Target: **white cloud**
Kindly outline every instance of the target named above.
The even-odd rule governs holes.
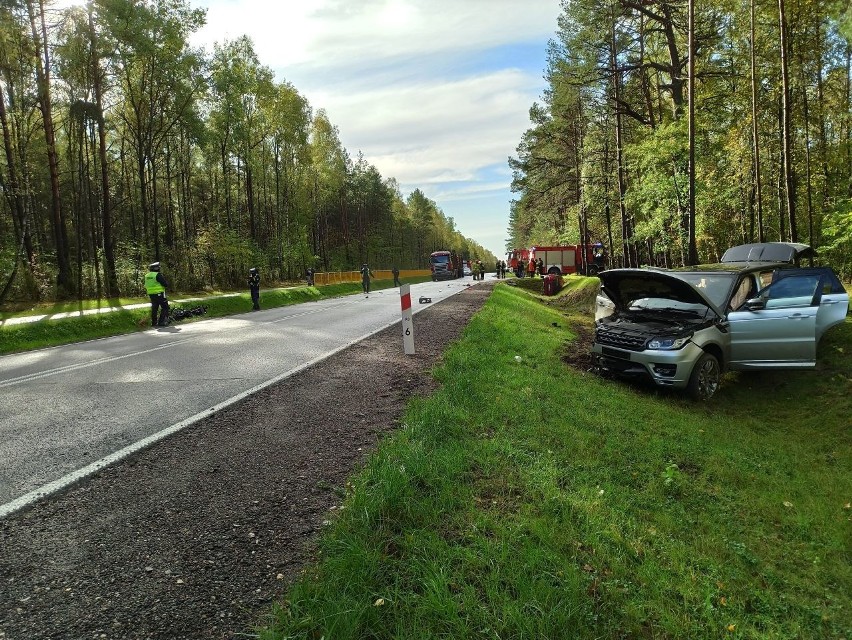
[[[527,113],[537,89],[523,73],[510,69],[450,82],[436,80],[432,83],[389,88],[377,88],[360,93],[343,95],[320,91],[309,98],[324,106],[331,120],[340,128],[342,142],[353,152],[362,151],[371,163],[376,165],[383,175],[396,177],[402,184],[476,179],[479,168],[504,162],[513,153],[522,133],[529,125]]]
[[[308,62],[324,67],[351,64],[355,59],[360,64],[401,56],[481,49],[509,42],[545,40],[555,29],[559,0],[313,0],[306,2],[271,0],[206,0],[197,4],[207,8],[208,25],[196,36],[198,41],[233,39],[244,34],[250,35],[264,64],[275,69]]]

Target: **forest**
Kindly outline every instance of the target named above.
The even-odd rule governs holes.
[[[322,109],[314,109],[298,90],[260,62],[247,36],[215,45],[210,54],[191,48],[188,38],[204,24],[205,12],[179,0],[90,0],[87,5],[58,9],[47,0],[2,0],[0,7],[0,125],[3,149],[0,165],[0,302],[98,299],[143,295],[142,278],[149,262],[162,261],[176,292],[244,287],[249,267],[259,267],[266,283],[300,278],[308,267],[323,271],[354,269],[366,261],[376,268],[425,268],[431,251],[448,248],[472,259],[496,260],[490,252],[460,234],[452,220],[418,188],[405,197],[394,177],[385,177],[360,154],[353,158],[340,142],[339,131]]]
[[[852,277],[852,163],[850,89],[852,54],[852,9],[846,0],[661,1],[657,0],[563,0],[557,31],[548,48],[547,89],[530,111],[531,124],[509,162],[513,175],[508,246],[602,241],[609,249],[611,266],[672,266],[715,262],[729,246],[751,242],[800,242],[816,248],[819,263],[832,265],[848,282]]]

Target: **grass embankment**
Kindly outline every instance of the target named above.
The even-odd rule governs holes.
[[[852,638],[852,564],[850,556],[852,461],[849,432],[852,329],[850,321],[828,333],[820,348],[820,371],[729,375],[720,393],[707,405],[597,377],[565,366],[561,358],[573,338],[571,316],[588,323],[596,283],[571,278],[560,299],[549,304],[517,287],[500,285],[434,373],[444,386],[430,398],[412,401],[403,428],[387,440],[346,490],[345,504],[321,540],[319,562],[307,569],[259,636],[265,640],[288,638],[808,638]]]
[[[0,327],[0,354],[16,352],[130,333],[150,328],[150,307],[135,309],[118,308],[114,311],[56,319],[48,319]],[[320,299],[362,292],[361,283],[342,283],[315,287],[301,286],[261,290],[261,308],[266,309],[290,305]],[[208,308],[204,315],[181,320],[181,324],[207,318],[221,317],[248,312],[252,305],[249,292],[239,294],[207,297],[202,300],[182,303],[179,294],[169,301],[172,307],[178,306],[191,308],[203,305]],[[107,306],[116,307],[123,305],[145,303],[139,298],[130,300],[86,301],[79,303],[61,303],[38,309],[39,314],[48,315],[71,311],[75,312]],[[373,280],[371,286],[373,290],[393,288],[393,280]],[[35,310],[25,313],[4,315],[4,319],[34,314]],[[417,279],[408,279],[409,283],[429,280],[429,277]]]

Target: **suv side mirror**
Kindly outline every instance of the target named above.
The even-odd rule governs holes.
[[[766,301],[762,298],[758,297],[747,300],[745,304],[746,309],[752,311],[761,310],[766,308]]]

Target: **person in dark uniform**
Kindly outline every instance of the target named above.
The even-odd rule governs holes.
[[[394,286],[397,287],[401,286],[401,284],[399,280],[399,275],[400,271],[396,265],[395,264],[392,268],[392,272],[394,280]]]
[[[306,271],[306,276],[307,286],[314,286],[314,269],[309,267]]]
[[[169,306],[166,294],[166,289],[169,285],[160,271],[160,262],[155,262],[149,265],[149,270],[146,274],[144,279],[146,291],[149,296],[151,303],[151,326],[165,326],[169,324]]]
[[[370,278],[374,275],[367,264],[365,262],[361,267],[360,271],[362,278],[362,284],[363,292],[367,294],[370,292]]]
[[[257,268],[250,268],[249,272],[248,283],[250,290],[253,307],[253,310],[260,310],[259,302],[259,298],[260,276]]]

